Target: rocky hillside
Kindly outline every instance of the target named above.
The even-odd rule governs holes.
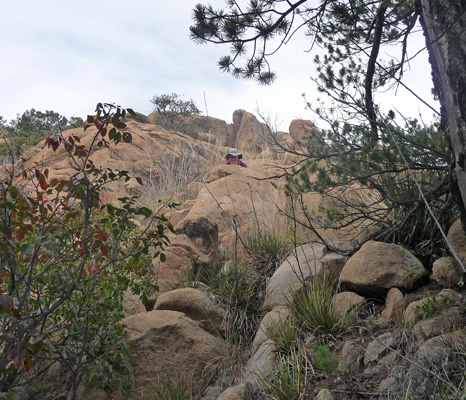
[[[460,269],[450,257],[438,259],[431,272],[406,249],[396,245],[369,240],[372,232],[365,223],[337,231],[322,230],[312,233],[295,230],[285,214],[292,200],[284,195],[284,183],[279,172],[290,163],[268,137],[267,127],[246,111],[238,110],[233,113],[233,125],[213,118],[193,135],[166,130],[154,124],[154,116],[139,115],[128,120],[128,129],[134,138],[130,144],[96,150],[92,156],[94,163],[117,169],[126,169],[145,180],[144,187],[131,181],[108,192],[105,201],[112,202],[124,194],[137,194],[146,202],[155,201],[166,179],[182,179],[180,185],[191,188],[189,199],[183,198],[180,206],[166,214],[174,229],[164,262],[154,261],[151,277],[160,284],[160,292],[154,293],[150,307],[144,307],[137,298],[127,295],[128,316],[124,321],[134,345],[132,361],[133,388],[128,392],[110,393],[81,385],[81,399],[129,399],[180,398],[168,396],[167,382],[180,388],[186,399],[221,400],[259,399],[431,399],[462,391],[466,354],[463,281]],[[39,146],[24,154],[21,163],[41,162],[56,176],[64,176],[74,171],[64,155]],[[292,121],[289,133],[279,132],[280,141],[291,148],[302,146],[305,133],[316,128],[308,121]],[[457,253],[466,262],[466,238],[456,222],[447,234]],[[223,158],[229,146],[235,146],[243,152],[248,168],[224,164]],[[308,210],[317,210],[329,200],[313,193],[303,199]],[[347,250],[347,255],[338,254],[315,242],[316,235]],[[345,195],[365,197],[363,188],[350,187]],[[80,135],[84,144],[96,131],[91,129]]]

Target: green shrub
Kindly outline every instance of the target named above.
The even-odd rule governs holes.
[[[313,356],[319,369],[326,374],[330,374],[336,372],[338,368],[340,361],[338,357],[325,345],[318,345],[313,348],[314,352]]]
[[[48,170],[36,164],[17,173],[12,169],[0,179],[0,222],[2,229],[0,241],[0,332],[10,339],[0,345],[0,392],[27,381],[26,373],[41,359],[41,368],[49,361],[49,365],[58,361],[71,379],[70,398],[76,399],[78,385],[87,372],[92,382],[108,389],[120,389],[129,383],[129,350],[125,338],[125,331],[120,322],[125,315],[123,304],[124,293],[130,289],[144,301],[158,287],[146,277],[151,265],[150,248],[155,256],[164,259],[163,248],[168,242],[165,232],[165,219],[152,214],[147,208],[135,206],[136,198],[120,198],[120,207],[101,204],[100,195],[108,183],[129,180],[128,172],[97,167],[89,158],[94,146],[102,146],[109,142],[131,142],[131,134],[119,131],[126,126],[122,120],[127,111],[109,104],[97,104],[96,116],[88,116],[87,127],[95,125],[99,128],[89,149],[80,144],[80,138],[75,135],[50,137],[44,143],[55,152],[61,146],[77,170],[76,175],[64,180],[50,179]],[[136,230],[134,222],[135,217],[145,217],[147,222],[145,231]]]
[[[421,304],[415,307],[415,312],[421,315],[423,319],[430,318],[434,316],[439,315],[441,312],[450,308],[454,305],[454,296],[450,294],[441,294],[437,297],[428,296]]]

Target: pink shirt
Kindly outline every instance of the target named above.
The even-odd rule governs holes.
[[[247,164],[241,161],[240,160],[240,164],[238,164],[242,167],[243,167],[247,168]],[[228,163],[227,161],[225,165],[233,165],[229,162]]]

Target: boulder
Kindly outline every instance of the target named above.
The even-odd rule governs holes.
[[[209,297],[206,292],[193,288],[182,288],[163,293],[158,297],[153,310],[168,310],[181,312],[194,321],[198,322],[203,329],[214,335],[220,336],[223,331],[223,322],[225,315],[225,311],[216,305]]]
[[[419,348],[416,353],[416,358],[428,358],[432,359],[444,357],[448,352],[454,352],[458,345],[463,339],[464,332],[454,330],[454,331],[430,338],[423,343]]]
[[[257,350],[251,357],[248,361],[245,368],[244,373],[244,377],[245,383],[255,386],[257,386],[260,378],[270,377],[273,372],[274,362],[276,356],[275,345],[272,340],[268,339],[261,344]]]
[[[433,264],[432,275],[432,279],[444,287],[449,288],[454,287],[458,287],[463,281],[463,272],[461,268],[455,260],[451,257],[443,257],[436,260]]]
[[[258,350],[262,343],[269,339],[269,335],[268,334],[269,330],[274,328],[278,324],[283,322],[291,316],[291,310],[287,307],[277,307],[267,313],[262,320],[258,329],[251,348],[251,353],[254,354]]]
[[[448,232],[447,238],[451,245],[453,249],[456,253],[463,264],[466,266],[466,236],[462,228],[460,218],[453,223]]]
[[[241,383],[238,385],[230,387],[223,392],[218,398],[217,400],[242,400],[246,399],[251,398],[251,391],[247,384],[245,383]]]
[[[219,165],[213,169],[206,178],[206,185],[200,191],[186,217],[175,227],[176,229],[187,220],[197,220],[201,218],[207,218],[212,223],[218,225],[220,242],[226,246],[235,238],[237,233],[242,235],[260,229],[273,231],[274,227],[283,225],[284,217],[280,215],[277,206],[284,209],[286,201],[282,188],[283,183],[278,184],[277,180],[264,178],[272,176],[277,172],[277,166],[268,165],[265,160],[255,160],[248,163],[248,168],[232,165]]]
[[[249,154],[254,157],[267,148],[267,140],[269,133],[265,124],[259,122],[254,115],[244,110],[239,109],[234,111],[232,119],[234,124],[229,126],[228,137],[228,145],[232,147],[237,147],[241,152]]]
[[[228,388],[219,396],[217,400],[243,400],[249,398],[248,396],[250,395],[250,391],[246,383],[241,383],[241,384]]]
[[[301,147],[306,148],[307,144],[310,139],[311,143],[316,140],[316,138],[321,134],[313,122],[309,120],[296,119],[292,120],[289,126],[289,133],[293,140],[295,145],[297,148]]]
[[[394,338],[392,332],[387,332],[379,336],[369,343],[366,349],[364,357],[364,365],[369,365],[369,364],[378,360],[389,353],[390,347],[394,342]]]
[[[404,311],[406,307],[406,302],[402,293],[399,289],[395,288],[391,288],[388,292],[385,303],[385,307],[383,310],[379,319],[379,323],[382,325],[388,325],[393,322],[401,321]]]
[[[350,311],[360,305],[364,303],[365,299],[364,297],[360,296],[353,292],[342,292],[335,295],[333,308],[337,315],[343,316]]]
[[[133,293],[129,290],[124,294],[124,297],[123,302],[125,309],[126,315],[132,315],[143,312],[146,312],[146,309],[139,296]]]
[[[146,400],[153,400],[154,393],[167,378],[177,381],[192,382],[193,391],[198,391],[212,375],[216,369],[216,363],[221,353],[226,351],[224,342],[220,339],[207,332],[184,314],[176,311],[155,310],[145,313],[126,317],[123,321],[129,332],[129,338],[134,345],[131,361],[132,374],[134,382],[132,395],[131,399]]]
[[[276,307],[287,306],[293,292],[301,288],[310,277],[325,272],[320,261],[327,252],[326,246],[318,244],[307,244],[297,248],[295,252],[286,259],[275,272],[268,283],[264,300],[264,309],[272,309]]]
[[[334,400],[334,398],[329,389],[328,389],[325,388],[320,390],[316,397],[316,400]]]
[[[367,296],[380,296],[385,295],[393,286],[402,289],[411,290],[427,276],[428,272],[419,260],[407,250],[400,246],[393,244],[373,241],[369,241],[362,246],[347,262],[342,271],[340,279],[341,285],[358,293]]]
[[[422,320],[415,324],[413,328],[413,332],[415,336],[418,340],[424,341],[431,338],[448,332],[454,329],[452,327],[458,326],[459,316],[458,312],[454,308],[449,310],[445,311],[440,314],[430,318]]]
[[[436,302],[437,305],[441,306],[444,301],[444,297],[450,298],[454,301],[451,301],[452,305],[457,304],[457,302],[462,300],[463,297],[462,294],[452,289],[445,289],[440,292],[435,294],[436,295],[427,296],[419,300],[413,302],[409,304],[406,308],[404,312],[404,321],[408,323],[413,323],[418,321],[423,318],[423,308],[424,302],[426,305],[424,308],[428,308],[429,302]]]
[[[404,321],[407,323],[413,323],[422,319],[422,314],[420,310],[425,299],[421,299],[413,302],[409,304],[408,305],[405,310],[403,316]]]
[[[183,219],[176,227],[176,233],[168,235],[170,242],[169,246],[165,250],[166,260],[162,262],[159,257],[153,260],[153,272],[157,278],[160,285],[161,292],[165,292],[172,287],[172,283],[181,277],[185,277],[188,270],[194,274],[200,271],[206,271],[212,273],[217,271],[218,265],[217,255],[218,251],[218,226],[204,217],[196,219]]]
[[[364,349],[359,341],[355,340],[356,341],[345,341],[342,348],[341,357],[342,362],[340,368],[344,371],[349,372],[353,372],[358,371],[363,364],[364,354]]]

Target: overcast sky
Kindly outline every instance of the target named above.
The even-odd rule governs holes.
[[[306,109],[301,93],[305,93],[308,100],[316,99],[317,94],[309,78],[313,72],[313,56],[306,53],[306,41],[298,38],[272,59],[272,66],[279,76],[277,82],[270,87],[263,87],[252,81],[241,81],[219,71],[217,67],[219,56],[228,53],[228,47],[194,44],[189,38],[192,10],[197,2],[208,3],[203,0],[133,0],[129,1],[113,0],[17,0],[3,1],[0,17],[1,56],[0,69],[0,115],[9,121],[25,111],[34,108],[40,111],[53,110],[68,117],[92,114],[98,102],[111,102],[147,114],[153,110],[150,100],[154,95],[177,93],[185,100],[193,99],[202,113],[231,122],[233,111],[242,108],[257,115],[257,110],[277,122],[279,129],[287,131],[291,119],[300,118],[315,120],[315,116]],[[429,95],[431,87],[429,66],[424,58],[412,64],[413,71],[408,80],[412,88],[432,103]],[[429,119],[432,113],[417,106],[413,97],[401,88],[397,93],[383,100],[388,108],[393,106],[414,116],[421,112],[424,119]],[[214,0],[209,2],[218,8],[225,4],[224,0]]]

